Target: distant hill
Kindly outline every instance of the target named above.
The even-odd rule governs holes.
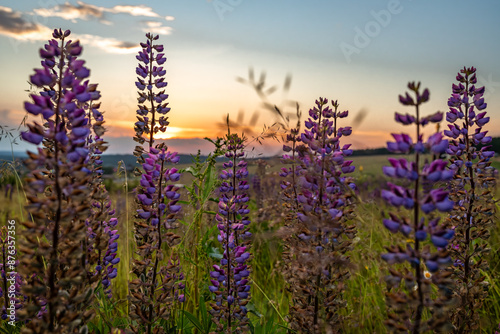
[[[10,160],[11,162],[13,155],[15,159],[23,159],[28,157],[26,153],[27,152],[19,151],[13,151],[15,152],[7,151],[0,151],[0,160]]]
[[[129,170],[134,169],[136,162],[136,158],[131,154],[104,154],[102,157],[104,167],[113,168],[117,167],[119,162],[123,161]],[[376,148],[372,149],[353,150],[353,156],[383,155],[387,155],[392,154],[385,148]],[[18,151],[13,152],[7,151],[0,151],[0,161],[12,161],[13,155],[15,160],[22,160],[28,157],[27,156],[26,152]],[[494,137],[491,143],[492,150],[499,154],[500,154],[500,137]],[[187,164],[192,163],[193,157],[188,154],[180,154],[180,164]],[[201,156],[202,160],[206,159],[206,156]]]
[[[112,166],[116,167],[120,161],[124,162],[128,169],[135,167],[136,163],[136,157],[131,154],[105,154],[101,157],[104,166]],[[187,164],[193,162],[193,156],[186,154],[179,154],[180,159],[179,162],[181,164]],[[201,156],[202,160],[206,159],[206,156]]]
[[[371,149],[353,150],[352,156],[360,156],[379,155],[386,155],[393,154],[385,148],[373,148],[375,149]]]
[[[378,155],[388,155],[393,153],[389,152],[385,147],[383,148],[368,149],[358,150],[354,150],[353,152],[353,156],[357,156]],[[489,145],[490,146],[491,146],[490,150],[491,150],[497,153],[495,154],[500,154],[500,137],[494,137]],[[483,147],[485,145],[479,145],[479,148]]]
[[[500,154],[500,137],[494,137],[493,139],[492,137],[492,142],[488,145],[491,145],[491,150],[495,151],[498,154]],[[484,145],[480,145],[481,148]]]
[[[103,164],[108,166],[117,165],[119,161],[123,161],[127,166],[131,166],[135,164],[136,160],[135,156],[131,154],[103,154],[102,157]],[[19,151],[14,153],[6,151],[0,151],[0,160],[5,161],[12,161],[12,158],[22,160],[28,157],[26,152],[21,152]],[[179,163],[188,163],[192,162],[192,156],[188,154],[180,154],[180,159]],[[201,156],[202,160],[206,159],[206,156]]]

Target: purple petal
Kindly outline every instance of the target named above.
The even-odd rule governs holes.
[[[400,223],[394,221],[389,219],[383,219],[383,223],[386,228],[393,233],[395,233],[399,230],[400,226]]]
[[[442,212],[447,212],[453,209],[455,203],[447,198],[446,199],[440,202],[437,202],[436,205],[437,209]]]
[[[436,236],[432,235],[434,236],[431,236],[431,240],[433,244],[437,247],[441,248],[445,248],[448,244],[448,240],[442,237]]]
[[[415,234],[416,239],[420,241],[422,241],[426,239],[427,235],[426,231],[420,230],[418,230]]]
[[[427,269],[432,273],[436,272],[439,268],[438,263],[434,261],[429,260],[425,262]]]
[[[170,205],[170,210],[172,213],[176,213],[180,211],[182,207],[179,205]]]
[[[42,135],[33,133],[28,131],[26,132],[21,132],[21,136],[23,140],[27,141],[36,145],[40,144],[42,141],[44,137]]]
[[[75,137],[79,138],[86,137],[90,134],[90,132],[89,128],[85,127],[77,127],[72,129],[72,133]]]

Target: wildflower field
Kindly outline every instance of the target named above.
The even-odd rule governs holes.
[[[103,175],[102,155],[106,150],[106,119],[99,102],[101,94],[82,58],[82,44],[71,39],[71,32],[55,29],[51,40],[40,49],[41,65],[29,79],[35,89],[24,104],[26,112],[39,118],[21,131],[22,140],[33,144],[24,162],[3,161],[0,198],[1,230],[0,333],[494,333],[500,330],[500,224],[497,213],[500,192],[497,187],[499,160],[491,146],[485,87],[476,86],[476,67],[457,68],[456,82],[450,84],[449,110],[443,113],[425,110],[431,95],[425,84],[410,82],[398,98],[402,106],[393,119],[402,128],[387,145],[387,156],[357,156],[350,146],[350,136],[356,136],[339,101],[319,96],[304,112],[297,106],[298,123],[294,124],[276,107],[281,135],[262,136],[256,140],[279,140],[283,145],[282,156],[260,159],[249,157],[249,139],[232,128],[228,115],[226,136],[206,139],[214,145],[209,156],[193,155],[191,163],[179,163],[180,155],[168,149],[168,142],[155,139],[170,126],[165,51],[159,37],[148,33],[137,58],[137,97],[135,167],[119,163],[113,175]],[[438,129],[430,135],[423,135],[424,126]]]

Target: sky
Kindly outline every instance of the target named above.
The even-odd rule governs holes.
[[[394,112],[411,113],[412,109],[399,104],[398,95],[406,92],[408,81],[421,81],[431,92],[430,101],[422,107],[422,114],[448,110],[447,103],[456,74],[464,65],[477,67],[479,85],[487,86],[485,96],[491,121],[487,126],[490,135],[500,136],[500,19],[500,2],[496,0],[475,2],[451,0],[433,1],[389,0],[333,1],[259,0],[190,0],[121,1],[1,0],[0,11],[0,126],[16,133],[26,113],[22,107],[29,98],[29,77],[40,64],[39,49],[50,39],[53,28],[70,29],[72,38],[80,40],[84,50],[81,57],[91,71],[90,82],[98,83],[108,131],[104,137],[109,143],[108,153],[131,153],[135,145],[132,140],[137,104],[135,68],[138,62],[135,57],[147,31],[160,35],[158,42],[165,46],[170,125],[165,136],[170,149],[184,153],[207,152],[213,147],[204,137],[214,138],[227,132],[224,126],[228,113],[235,132],[244,131],[249,140],[277,122],[275,114],[263,107],[263,102],[278,106],[293,118],[297,102],[304,116],[319,96],[339,101],[341,110],[349,110],[350,117],[342,120],[340,126],[353,126],[353,134],[344,140],[357,149],[383,147],[392,132],[410,131],[394,121]],[[261,98],[249,83],[250,70],[256,81],[265,74],[265,88],[277,87],[274,92]],[[256,153],[280,154],[280,143],[267,138],[262,146],[257,145]],[[0,151],[33,149],[33,145],[25,143],[12,146],[10,140],[1,138]],[[26,122],[37,120],[32,115]]]

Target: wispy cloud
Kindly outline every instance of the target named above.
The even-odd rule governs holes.
[[[132,16],[136,16],[153,17],[157,18],[161,17],[160,15],[155,12],[154,12],[152,8],[145,5],[140,5],[136,6],[130,5],[118,5],[107,10],[113,13],[124,13],[128,14]]]
[[[105,12],[108,11],[106,8],[84,3],[85,2],[78,1],[76,6],[68,2],[51,8],[36,8],[33,10],[36,15],[44,17],[58,17],[75,22],[79,19],[84,20],[97,19],[101,22],[105,24],[111,24],[111,22],[105,19]]]
[[[14,11],[11,8],[0,6],[0,34],[20,40],[25,41],[32,41],[45,40],[51,34],[52,30],[40,24],[26,20],[20,12]]]
[[[119,54],[127,54],[136,53],[141,50],[140,46],[136,43],[121,41],[114,38],[110,38],[87,34],[74,34],[74,39],[79,39],[82,45],[95,47],[100,49],[108,53]]]
[[[163,17],[154,11],[151,7],[144,5],[117,5],[110,8],[97,6],[86,3],[82,1],[77,1],[77,6],[67,2],[61,5],[57,5],[51,8],[38,8],[34,9],[34,14],[45,17],[58,17],[75,22],[79,19],[82,20],[96,19],[105,24],[111,24],[111,22],[106,19],[106,13],[117,14],[125,14],[133,16],[138,16],[156,18],[162,18],[167,21],[171,21],[175,19],[173,16],[169,16]]]
[[[53,30],[41,24],[30,21],[23,17],[22,13],[12,10],[11,8],[0,6],[0,35],[4,35],[12,38],[20,42],[25,41],[45,41],[51,38]],[[140,49],[139,44],[130,42],[118,40],[118,39],[87,34],[73,34],[73,39],[79,39],[82,44],[100,49],[108,53],[119,54],[129,54],[138,52]]]
[[[168,26],[163,26],[162,22],[154,21],[146,21],[144,22],[146,26],[143,30],[145,32],[149,32],[155,34],[166,35],[170,35],[172,32],[172,28]]]
[[[19,117],[25,113],[24,111],[5,109],[1,109],[0,112],[1,125],[4,126],[12,128],[19,128],[22,124],[23,117]]]

